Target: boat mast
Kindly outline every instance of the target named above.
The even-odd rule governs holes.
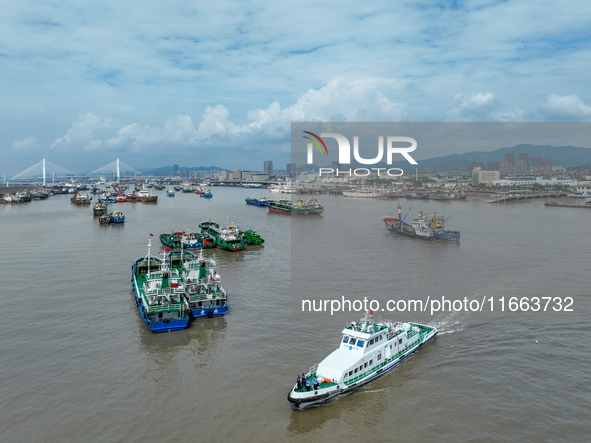
[[[148,270],[147,275],[148,273],[148,278],[150,277],[151,259],[151,238],[149,238],[148,247]]]

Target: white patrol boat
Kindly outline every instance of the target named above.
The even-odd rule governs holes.
[[[354,322],[342,331],[343,337],[340,346],[317,365],[312,367],[309,371],[290,391],[287,398],[296,408],[303,408],[326,401],[334,396],[346,393],[384,374],[436,336],[438,331],[435,327],[414,323],[396,323],[389,321],[374,322],[372,311],[364,315],[360,322]]]

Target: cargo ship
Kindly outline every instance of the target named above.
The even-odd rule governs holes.
[[[324,207],[315,199],[311,199],[306,203],[302,200],[294,201],[286,199],[282,199],[280,200],[276,200],[268,201],[269,212],[279,213],[289,215],[319,215],[323,213]]]

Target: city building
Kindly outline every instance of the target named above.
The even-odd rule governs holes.
[[[473,186],[477,186],[481,184],[488,185],[492,185],[495,181],[500,179],[500,171],[484,171],[479,167],[474,169],[472,172]]]
[[[238,181],[242,179],[242,170],[240,169],[233,169],[231,175],[231,180],[238,180]]]
[[[526,153],[520,153],[518,157],[517,165],[516,168],[516,172],[528,172],[529,170],[529,155]]]
[[[263,173],[266,174],[270,175],[269,176],[273,175],[273,162],[271,161],[264,161]]]
[[[297,171],[296,167],[296,163],[288,163],[286,166],[286,175],[290,176],[293,178],[295,178]]]
[[[512,153],[507,153],[506,155],[505,153],[506,171],[508,173],[512,173],[514,169],[515,163],[515,155]]]
[[[252,171],[248,171],[244,170],[246,171],[242,171],[241,178],[243,180],[252,180],[253,176]]]
[[[585,198],[591,198],[591,184],[589,183],[578,183],[576,186],[576,194],[581,196]]]
[[[487,170],[490,171],[501,171],[501,162],[497,161],[495,162],[491,162],[487,163]]]
[[[570,187],[573,187],[577,185],[577,181],[575,179],[567,178],[559,178],[555,177],[551,178],[536,177],[534,178],[527,178],[505,179],[501,179],[495,180],[493,184],[496,186],[514,186],[529,187],[535,184],[542,186],[547,186],[549,187],[558,185]]]
[[[269,180],[269,175],[267,174],[252,173],[252,180],[256,182],[260,182]]]

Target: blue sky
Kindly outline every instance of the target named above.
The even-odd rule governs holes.
[[[216,165],[222,167],[261,170],[264,160],[272,160],[279,169],[290,161],[290,122],[295,121],[461,121],[591,121],[591,47],[591,4],[586,2],[524,1],[383,1],[215,2],[110,0],[81,2],[18,1],[4,3],[0,20],[0,77],[1,81],[0,174],[15,175],[43,158],[75,172],[90,172],[118,158],[136,168],[178,164],[182,166]]]

